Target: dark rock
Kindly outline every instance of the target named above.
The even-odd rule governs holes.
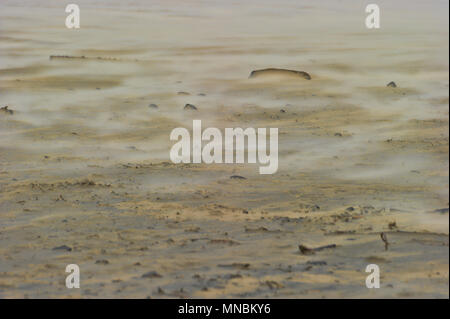
[[[307,247],[303,245],[299,245],[299,249],[302,254],[305,255],[310,255],[315,254],[314,250]]]
[[[184,106],[184,110],[198,110],[196,106],[192,104],[187,104]]]
[[[303,245],[299,245],[299,249],[302,254],[305,255],[310,255],[315,254],[315,252],[321,251],[327,249],[335,248],[338,246],[335,244],[331,244],[329,245],[322,246],[315,248],[309,248]]]
[[[236,179],[245,180],[246,178],[242,176],[238,175],[234,175],[230,176],[230,179]]]
[[[388,83],[387,86],[388,87],[396,88],[397,86],[395,82],[392,81]]]
[[[161,275],[155,271],[150,271],[146,273],[141,276],[143,278],[160,278],[163,276]]]
[[[148,105],[148,107],[152,109],[158,109],[159,108],[157,104],[152,104],[154,103]]]
[[[105,265],[109,264],[109,261],[105,259],[101,259],[103,260],[98,260],[94,263],[96,264],[100,264]]]
[[[14,112],[14,111],[7,108],[10,106],[5,106],[0,108],[0,112],[4,112],[4,113],[12,115]]]
[[[68,251],[72,251],[72,248],[66,245],[61,245],[63,246],[58,246],[53,248],[53,250],[59,250]]]
[[[392,229],[390,230],[397,228],[396,222],[395,221],[388,224],[389,229]]]

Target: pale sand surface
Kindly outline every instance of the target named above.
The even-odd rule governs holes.
[[[254,1],[163,1],[101,2],[77,1],[81,8],[81,30],[66,30],[64,6],[57,1],[0,1],[0,107],[8,105],[14,114],[0,113],[0,297],[61,298],[201,298],[233,297],[248,298],[449,298],[448,139],[448,1],[378,1],[382,9],[381,30],[367,30],[364,24],[364,5],[351,1]],[[259,175],[257,165],[171,164],[169,134],[174,127],[192,127],[192,119],[201,119],[204,127],[279,127],[279,171],[273,175]],[[307,71],[313,79],[247,78],[252,70],[273,67]],[[81,289],[65,288],[66,264],[77,263],[81,270]],[[381,266],[381,289],[367,289],[365,267],[372,262]],[[336,247],[305,256],[298,251],[299,243],[312,248],[336,243]],[[86,56],[82,59],[48,59],[52,55]],[[386,252],[379,232],[386,232],[390,245]],[[186,103],[196,104],[198,111],[182,111]],[[141,278],[152,270],[161,276]],[[246,180],[230,179],[231,174],[245,176]],[[72,251],[52,250],[66,244]],[[396,81],[398,88],[386,88],[388,82]],[[159,109],[147,107],[153,102]]]

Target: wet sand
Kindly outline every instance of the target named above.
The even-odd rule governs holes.
[[[281,2],[275,9],[268,1],[223,4],[219,2],[184,4],[180,1],[135,2],[133,7],[114,1],[94,6],[81,0],[81,29],[66,30],[64,7],[50,0],[30,12],[31,1],[0,3],[0,106],[14,112],[0,112],[0,298],[449,298],[448,139],[448,2],[400,2],[396,5],[381,1],[382,21],[379,31],[365,29],[363,8],[346,1],[329,1],[318,4]],[[171,129],[178,127],[192,128],[192,119],[202,119],[202,127],[277,127],[279,131],[279,169],[275,175],[260,175],[254,164],[172,164],[169,159]],[[307,72],[312,80],[279,75],[249,77],[252,70],[283,68]],[[81,289],[65,288],[65,266],[74,263],[81,267]],[[365,267],[372,263],[380,265],[381,289],[367,289]],[[302,254],[299,244],[310,248],[337,245],[311,254]],[[389,240],[388,251],[379,235],[383,231]],[[182,110],[187,102],[196,106],[198,111]],[[385,86],[393,80],[397,88]],[[246,179],[230,179],[235,174]]]

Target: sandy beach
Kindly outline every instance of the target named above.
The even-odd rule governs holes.
[[[76,1],[81,11],[81,28],[66,29],[64,5],[57,1],[4,1],[0,2],[0,108],[0,134],[0,298],[449,298],[449,38],[447,1],[377,1],[381,8],[381,29],[366,29],[364,4],[352,1],[244,1]],[[203,127],[279,128],[278,172],[261,176],[256,164],[177,164],[170,162],[170,132],[177,127],[192,129],[193,120],[201,120]],[[279,68],[308,72],[312,79],[281,75],[249,77],[252,70]],[[67,264],[78,264],[81,272],[81,289],[66,289]],[[378,264],[381,276],[381,289],[366,288],[367,264]],[[184,110],[186,104],[196,105],[197,110]],[[388,250],[379,234],[388,236]],[[387,87],[392,80],[397,87]]]

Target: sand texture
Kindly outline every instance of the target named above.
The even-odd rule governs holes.
[[[134,1],[132,6],[123,1],[81,1],[81,29],[66,29],[64,6],[57,1],[0,1],[0,108],[0,133],[0,298],[449,298],[449,224],[448,1],[378,1],[383,10],[380,30],[366,29],[364,5],[349,1],[269,1]],[[260,175],[256,164],[173,164],[169,158],[171,130],[177,127],[192,128],[192,120],[201,119],[203,127],[279,128],[279,169],[274,175]],[[65,266],[77,263],[81,272],[81,289],[65,288]],[[367,289],[365,284],[367,264],[380,265],[381,289]],[[248,77],[253,70],[280,69],[303,71],[308,75],[271,70]],[[383,232],[389,243],[387,250],[379,234]]]

